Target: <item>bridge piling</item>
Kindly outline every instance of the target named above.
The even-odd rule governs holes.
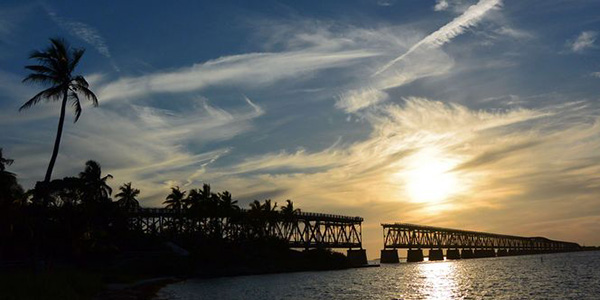
[[[383,249],[382,251],[381,249],[380,263],[399,263],[399,259],[398,250],[394,249]]]
[[[429,261],[435,261],[444,260],[443,250],[441,249],[430,249],[429,252]]]
[[[409,249],[408,251],[407,258],[407,262],[420,262],[424,260],[423,253],[424,252],[420,249]]]
[[[351,265],[356,267],[359,266],[367,265],[368,263],[367,257],[365,249],[351,249],[347,250],[347,257]]]

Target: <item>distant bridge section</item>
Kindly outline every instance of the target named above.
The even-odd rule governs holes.
[[[442,249],[447,249],[446,258],[451,259],[502,256],[513,255],[578,251],[582,248],[576,243],[552,240],[542,237],[524,237],[463,230],[402,223],[382,224],[383,230],[384,249],[382,251],[382,262],[398,262],[397,249],[408,249],[407,261],[423,261],[422,248],[429,249],[429,260],[444,260],[444,255]]]

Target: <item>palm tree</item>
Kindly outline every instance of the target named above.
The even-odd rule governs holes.
[[[119,188],[120,192],[114,196],[118,198],[117,204],[121,207],[125,209],[135,209],[139,208],[139,202],[136,197],[140,194],[140,190],[131,187],[131,182],[130,182],[123,185]]]
[[[86,162],[86,166],[83,172],[80,172],[79,177],[81,181],[83,191],[82,192],[83,201],[91,201],[96,203],[105,201],[111,199],[109,198],[112,193],[112,188],[106,183],[108,179],[114,178],[109,174],[103,177],[101,173],[101,166],[96,161],[90,160]]]
[[[293,201],[289,200],[286,200],[286,206],[282,206],[280,210],[283,215],[285,219],[289,219],[293,218],[293,216],[300,213],[302,211],[299,209],[294,209]]]
[[[250,208],[250,212],[256,214],[258,214],[262,212],[262,205],[259,200],[255,200],[249,204]]]
[[[184,207],[193,211],[197,211],[199,209],[201,196],[199,190],[197,189],[191,189],[188,194],[188,195],[184,201]]]
[[[186,192],[180,190],[179,186],[176,186],[171,188],[171,193],[166,197],[166,201],[163,202],[163,204],[167,204],[165,208],[176,210],[180,210],[183,208],[184,202],[186,197],[185,196]]]
[[[202,190],[199,191],[200,197],[200,201],[202,209],[210,216],[215,216],[218,210],[219,203],[219,199],[217,195],[211,192],[211,188],[209,184],[203,184]]]
[[[276,213],[277,204],[275,201],[273,205],[271,199],[266,199],[263,205],[263,211],[269,215],[272,215],[275,211]]]
[[[30,108],[43,100],[50,101],[59,101],[62,97],[61,109],[56,137],[52,154],[45,177],[44,182],[49,183],[56,160],[60,145],[64,122],[66,105],[69,101],[75,112],[75,123],[79,119],[82,109],[79,99],[80,94],[90,100],[95,107],[99,104],[96,95],[88,89],[89,85],[83,76],[79,75],[74,75],[73,73],[85,51],[83,48],[71,48],[65,40],[57,38],[52,38],[50,46],[43,51],[36,50],[30,54],[29,59],[34,59],[39,64],[24,67],[33,72],[24,78],[22,82],[37,83],[45,85],[50,85],[50,87],[40,92],[20,107],[19,111]]]
[[[232,195],[228,191],[224,191],[224,192],[218,194],[219,200],[219,205],[220,207],[222,212],[226,215],[230,215],[232,212],[239,211],[239,206],[237,205],[238,201],[232,199]]]

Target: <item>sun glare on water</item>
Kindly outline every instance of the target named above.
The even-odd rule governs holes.
[[[402,178],[405,183],[405,190],[411,201],[419,203],[440,203],[460,190],[460,183],[455,173],[451,171],[457,164],[456,160],[444,156],[440,151],[433,149],[427,149],[419,152],[409,159],[410,161],[408,168],[402,172]]]

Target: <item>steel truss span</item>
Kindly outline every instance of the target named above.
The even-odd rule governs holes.
[[[542,237],[526,237],[453,229],[402,223],[396,223],[394,224],[382,224],[383,229],[384,249],[395,249],[399,248],[416,249],[426,248],[433,249],[439,249],[443,248],[450,249],[473,249],[492,250],[497,249],[521,251],[541,252],[551,252],[576,251],[582,248],[576,243],[552,240]]]
[[[234,241],[246,238],[277,237],[286,240],[291,248],[311,249],[316,248],[343,248],[350,249],[357,248],[362,249],[362,226],[363,218],[337,215],[303,212],[288,216],[276,215],[263,219],[251,217],[248,211],[243,210],[235,216],[194,216],[184,211],[155,208],[141,208],[129,212],[129,229],[151,235],[169,236],[184,235],[193,235],[199,238],[208,237]]]

